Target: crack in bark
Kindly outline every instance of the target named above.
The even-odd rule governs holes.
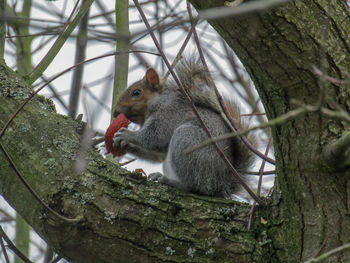
[[[341,30],[338,28],[337,24],[333,18],[328,14],[328,10],[327,12],[317,1],[313,0],[314,3],[319,9],[323,14],[323,15],[327,17],[331,23],[334,30],[337,34],[344,46],[347,51],[348,54],[350,54],[350,48],[346,42],[347,41],[343,38]],[[349,12],[349,10],[345,11],[344,12],[348,14]],[[341,76],[342,75],[338,76],[341,77]]]

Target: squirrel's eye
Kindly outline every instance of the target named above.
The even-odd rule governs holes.
[[[136,89],[132,92],[132,96],[137,96],[141,95],[141,90],[137,89]]]

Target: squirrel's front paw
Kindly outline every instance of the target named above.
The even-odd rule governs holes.
[[[126,150],[130,153],[133,153],[139,151],[139,147],[136,142],[133,138],[134,134],[134,132],[129,130],[126,128],[122,128],[117,132],[115,134],[113,140],[113,147],[116,147],[122,149],[128,149]]]
[[[122,149],[128,145],[129,145],[129,135],[130,131],[126,128],[121,128],[119,131],[114,134],[113,143],[113,147],[119,148]]]

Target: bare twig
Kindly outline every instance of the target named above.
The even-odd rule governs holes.
[[[61,33],[53,45],[47,53],[38,64],[28,75],[31,79],[31,83],[32,83],[37,79],[36,75],[40,76],[41,75],[43,71],[51,61],[55,55],[55,52],[59,52],[58,51],[56,47],[58,47],[58,43],[62,41],[64,42],[64,33],[71,23],[71,20],[78,6],[80,0],[77,0],[69,17],[64,25]],[[52,57],[49,61],[48,57],[50,56]]]
[[[78,216],[75,218],[68,218],[59,214],[48,206],[46,203],[41,200],[41,199],[24,178],[15,165],[12,159],[4,148],[2,144],[0,142],[0,149],[4,154],[10,165],[16,174],[23,184],[37,201],[48,211],[56,217],[67,222],[73,223],[81,221],[83,218],[82,216]]]
[[[263,160],[261,164],[261,166],[259,170],[259,178],[257,191],[257,195],[260,197],[262,183],[263,173],[265,165],[265,160]],[[256,207],[256,203],[255,200],[251,208],[250,213],[248,224],[248,231],[252,230],[251,229],[251,226],[254,213]],[[265,156],[267,156],[271,146],[272,141],[272,137],[270,136],[265,152]]]
[[[226,134],[224,135],[215,137],[203,142],[203,143],[197,146],[192,148],[185,151],[185,153],[190,153],[193,151],[200,149],[209,145],[213,143],[213,142],[217,142],[231,138],[249,133],[251,131],[259,129],[280,125],[290,120],[295,118],[300,115],[308,111],[304,108],[299,108],[292,111],[287,112],[287,113],[260,125],[254,126],[252,127],[239,132]]]
[[[350,243],[348,243],[341,246],[331,250],[326,253],[323,254],[316,258],[313,258],[303,263],[311,263],[320,262],[332,256],[345,250],[350,249]]]
[[[225,105],[225,103],[214,82],[215,81],[211,81],[211,83],[222,108],[223,112],[221,112],[221,114],[223,118],[227,123],[230,127],[233,132],[239,132],[239,126],[235,120],[232,117],[230,113]],[[253,146],[246,137],[242,135],[239,136],[240,138],[247,147],[254,153],[263,159],[271,163],[271,164],[275,164],[274,160],[264,155]],[[192,21],[191,23],[192,29],[195,40],[200,57],[203,64],[208,73],[209,74],[210,74],[202,49],[200,43],[196,30],[195,26]],[[187,3],[187,8],[191,22],[192,20],[193,22],[193,18],[190,5],[188,1]]]
[[[191,37],[192,33],[192,29],[190,29],[187,35],[185,40],[184,41],[175,58],[172,63],[171,68],[175,68],[176,65],[181,58],[184,51]],[[162,76],[162,80],[164,83],[167,79],[170,73],[169,69],[163,77]]]
[[[15,217],[14,217],[8,213],[5,209],[1,208],[0,209],[0,213],[2,213],[7,219],[13,221],[11,220],[15,220]]]
[[[350,83],[350,79],[348,80],[347,81],[335,78],[329,76],[324,73],[319,69],[315,66],[312,66],[312,68],[314,72],[314,74],[322,79],[322,80],[331,82],[332,83],[336,85],[347,85],[345,84]]]
[[[51,78],[34,92],[31,94],[29,96],[17,109],[4,126],[2,130],[0,132],[0,138],[2,137],[7,129],[14,119],[27,103],[39,92],[50,83],[59,77],[68,72],[72,69],[76,67],[85,63],[88,63],[95,60],[110,56],[113,56],[117,54],[117,52],[113,52],[109,53],[92,58],[79,63],[68,68],[59,73]],[[154,55],[158,55],[160,54],[152,52],[146,51],[128,51],[131,52],[142,52]],[[124,53],[122,52],[118,52],[119,53]]]
[[[49,89],[53,94],[53,96],[63,108],[67,111],[68,111],[68,108],[64,101],[62,100],[60,96],[56,91],[53,85],[49,84],[47,85]],[[46,82],[49,80],[43,75],[42,74],[41,79],[45,82]]]
[[[26,263],[33,263],[33,262],[29,260],[26,256],[24,256],[22,252],[19,250],[17,248],[12,242],[10,239],[3,230],[1,226],[0,227],[0,234],[2,237],[6,242],[9,248],[10,249],[20,258]]]
[[[322,250],[326,245],[329,239],[332,235],[337,227],[339,226],[341,219],[341,217],[339,217],[337,221],[336,221],[331,229],[324,240],[322,244],[314,256],[314,258],[318,257],[320,254]]]
[[[267,114],[265,113],[250,113],[248,114],[240,114],[241,117],[250,116],[248,117],[255,116],[263,116]]]
[[[136,158],[129,160],[119,164],[121,165],[119,166],[124,166],[133,162],[137,160]]]
[[[265,171],[261,174],[264,175],[273,175],[277,172],[274,170],[270,170],[272,171]],[[260,172],[248,171],[247,170],[247,174],[260,176]]]
[[[74,119],[76,117],[77,111],[79,104],[79,98],[82,85],[82,80],[84,72],[84,66],[82,65],[76,67],[73,72],[71,87],[71,92],[69,98],[69,111],[68,113],[70,117]],[[86,55],[87,43],[88,29],[89,9],[82,18],[79,24],[78,34],[76,40],[75,64],[76,64],[85,60]],[[84,3],[87,0],[83,0]]]
[[[5,259],[6,263],[10,263],[9,258],[7,254],[7,252],[3,241],[2,234],[0,237],[0,242],[1,246]]]
[[[250,1],[235,7],[218,7],[200,11],[199,13],[199,17],[203,19],[209,20],[213,19],[222,18],[226,17],[231,16],[243,15],[249,13],[262,11],[270,9],[274,7],[282,5],[286,3],[291,2],[291,0],[267,0],[263,1]]]

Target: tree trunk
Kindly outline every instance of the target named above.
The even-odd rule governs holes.
[[[350,223],[349,216],[350,202],[349,163],[347,158],[342,166],[323,157],[331,142],[349,133],[349,125],[334,118],[328,118],[318,111],[309,112],[281,125],[272,128],[277,165],[277,181],[268,207],[258,209],[254,219],[253,231],[247,232],[246,228],[250,206],[232,201],[189,194],[167,186],[149,182],[137,174],[128,172],[101,157],[96,151],[90,150],[80,159],[80,133],[83,124],[55,113],[51,102],[37,95],[15,119],[0,141],[11,156],[18,169],[42,199],[56,211],[70,218],[83,217],[77,223],[66,222],[55,217],[40,205],[23,186],[1,152],[0,155],[0,193],[55,250],[75,262],[299,262],[314,256],[331,229],[336,226],[323,251],[331,249],[350,242]],[[348,36],[350,29],[349,9],[344,0],[331,1],[329,9],[327,1],[315,0],[311,1],[297,1],[261,14],[210,21],[241,59],[256,85],[269,118],[274,118],[297,108],[292,99],[304,104],[316,105],[322,90],[326,98],[321,100],[322,105],[334,111],[336,101],[345,111],[350,112],[350,98],[349,85],[336,85],[323,82],[312,73],[313,64],[335,78],[344,79],[350,67],[350,40]],[[0,69],[0,128],[32,90],[16,74],[1,64]],[[193,1],[197,9],[201,9],[223,5],[223,1]],[[330,258],[328,262],[350,262],[349,249]],[[74,173],[74,166],[77,159],[87,161],[84,172]],[[326,18],[330,19],[328,34],[324,32]]]
[[[241,16],[209,21],[237,54],[252,78],[261,98],[269,119],[282,115],[298,107],[292,100],[309,105],[317,105],[322,91],[325,98],[321,102],[326,108],[335,109],[331,102],[339,104],[346,112],[350,112],[350,83],[349,79],[350,59],[350,10],[345,1],[316,1],[294,1],[282,7],[260,14],[255,13],[248,16]],[[278,257],[282,262],[298,262],[314,256],[331,228],[338,222],[334,232],[324,249],[327,250],[350,242],[350,219],[348,215],[350,206],[349,162],[342,170],[326,166],[322,154],[326,145],[349,131],[349,124],[338,120],[328,118],[318,112],[310,112],[272,129],[277,166],[277,180],[273,196],[274,201],[278,206],[272,207],[269,214],[270,222],[268,236],[272,241]],[[313,72],[312,66],[315,66],[334,78],[343,79],[347,78],[347,84],[339,85],[323,82]],[[192,0],[197,9],[205,9],[224,5],[222,1],[204,1]],[[329,262],[350,262],[350,251],[337,254],[338,260],[332,258]]]

